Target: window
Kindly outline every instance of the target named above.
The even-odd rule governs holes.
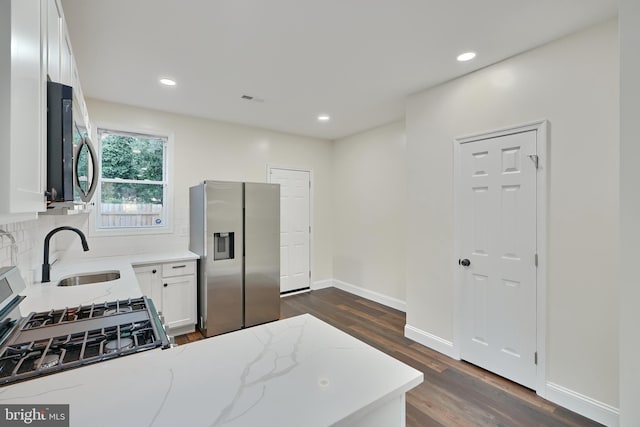
[[[159,229],[168,227],[167,202],[167,136],[137,134],[103,129],[98,129],[98,135],[101,164],[99,188],[98,207],[96,217],[96,227],[103,230],[126,229]]]

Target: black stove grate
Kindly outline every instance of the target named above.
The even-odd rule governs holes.
[[[155,310],[151,301],[144,298],[87,306],[81,306],[75,309],[53,310],[49,312],[33,313],[26,319],[18,335],[0,350],[0,386],[93,363],[164,346],[167,344],[154,321]],[[61,329],[78,329],[78,325],[95,325],[100,322],[102,327],[60,335]],[[26,341],[26,337],[44,337]],[[144,312],[134,315],[129,313],[144,310]],[[87,322],[82,319],[96,319]],[[60,325],[66,324],[70,324],[68,328]],[[104,318],[103,323],[97,318]],[[54,335],[49,337],[48,332]]]
[[[88,319],[110,315],[147,310],[147,305],[144,298],[133,299],[81,306],[56,310],[51,310],[47,312],[33,313],[27,318],[22,328],[23,330],[66,323],[84,319]]]

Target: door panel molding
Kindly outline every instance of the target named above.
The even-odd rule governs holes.
[[[460,345],[463,335],[462,314],[462,293],[463,273],[456,260],[466,257],[461,252],[461,239],[462,235],[461,224],[462,197],[458,189],[462,180],[462,144],[536,130],[537,158],[531,161],[537,161],[536,180],[536,235],[537,257],[536,292],[536,342],[537,358],[535,388],[537,394],[542,397],[546,397],[546,314],[547,240],[546,236],[547,226],[547,173],[548,161],[547,157],[549,140],[548,134],[549,128],[549,122],[543,119],[493,130],[458,137],[453,140],[454,176],[454,251],[452,262],[454,284],[454,323],[453,358],[461,359]]]
[[[313,284],[313,249],[315,228],[314,227],[314,174],[313,169],[309,168],[292,166],[293,165],[267,164],[266,171],[266,182],[272,183],[271,176],[271,172],[276,170],[289,171],[304,172],[308,173],[309,179],[309,241],[308,254],[309,276],[308,280],[309,284],[309,289]]]

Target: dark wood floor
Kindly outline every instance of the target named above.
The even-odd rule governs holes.
[[[502,426],[506,427],[531,426],[599,426],[599,424],[538,397],[534,392],[465,362],[453,360],[404,337],[405,317],[404,313],[334,288],[329,288],[286,297],[281,300],[281,319],[305,313],[309,313],[424,373],[424,382],[409,392],[406,399],[406,403],[407,427],[454,426]],[[178,345],[202,339],[200,333],[196,332],[176,338]]]

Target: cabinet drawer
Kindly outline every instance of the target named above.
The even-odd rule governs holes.
[[[171,277],[185,275],[195,274],[195,261],[180,261],[182,262],[167,263],[162,265],[162,277]]]

